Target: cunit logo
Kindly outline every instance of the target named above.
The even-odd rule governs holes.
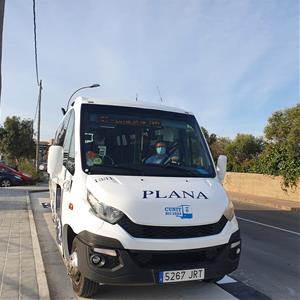
[[[178,217],[182,219],[192,219],[193,216],[192,211],[190,205],[179,205],[181,206],[173,207],[165,207],[165,215],[168,216],[174,216]]]

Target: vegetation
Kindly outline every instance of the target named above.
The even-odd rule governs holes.
[[[300,176],[300,103],[294,107],[281,111],[275,112],[269,119],[264,131],[267,143],[262,152],[257,163],[254,167],[254,170],[260,173],[268,174],[277,176],[278,175],[283,176],[284,181],[283,183],[285,187],[296,187]]]
[[[33,162],[26,159],[21,159],[18,164],[18,170],[22,171],[23,172],[31,175],[32,177],[32,183],[36,183],[39,181],[41,181],[41,175],[40,173],[36,171],[35,166]]]
[[[239,134],[232,140],[228,138],[219,137],[214,134],[210,134],[205,128],[202,128],[204,134],[211,149],[215,162],[220,154],[225,154],[228,158],[228,171],[239,172],[249,172],[279,176],[283,177],[283,188],[296,187],[300,177],[300,103],[295,106],[281,111],[274,112],[269,119],[264,131],[264,138],[260,137],[255,137],[249,134]]]
[[[10,117],[7,117],[4,123],[4,127],[0,127],[0,153],[4,158],[11,166],[16,167],[20,170],[33,176],[33,181],[36,181],[40,178],[36,171],[33,163],[33,159],[35,154],[35,143],[33,139],[33,126],[32,120],[21,120],[19,117],[14,116]]]
[[[33,139],[33,128],[31,120],[22,120],[18,117],[14,116],[12,117],[7,117],[4,123],[4,126],[0,128],[0,152],[4,155],[5,159],[16,162],[18,159],[27,158],[33,158],[34,156],[35,143]]]
[[[231,171],[238,172],[250,172],[257,159],[259,155],[263,149],[263,138],[257,138],[252,135],[248,134],[238,134],[234,140],[229,144],[225,148],[225,152],[228,158],[228,167]]]

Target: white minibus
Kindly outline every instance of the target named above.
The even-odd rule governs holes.
[[[226,170],[226,156],[220,156],[215,167],[209,148],[194,115],[189,111],[157,104],[138,102],[119,102],[89,99],[78,97],[64,116],[56,132],[53,145],[49,149],[48,166],[51,208],[56,229],[56,240],[67,267],[68,273],[71,278],[74,291],[80,296],[91,297],[101,285],[148,285],[173,283],[185,281],[217,281],[238,267],[241,249],[240,233],[233,207],[222,185]]]

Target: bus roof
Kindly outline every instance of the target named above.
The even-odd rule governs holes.
[[[74,106],[80,105],[83,104],[90,104],[107,105],[118,106],[129,107],[133,107],[147,109],[159,110],[180,113],[189,114],[193,114],[190,111],[174,107],[168,106],[158,103],[154,103],[139,101],[130,101],[126,100],[122,101],[121,100],[115,101],[117,100],[103,99],[98,99],[81,97],[77,97],[74,102]]]

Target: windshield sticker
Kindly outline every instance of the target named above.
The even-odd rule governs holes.
[[[165,207],[165,215],[168,216],[174,216],[178,217],[182,219],[192,219],[193,217],[192,211],[190,205],[179,205],[181,206],[173,207]]]
[[[100,165],[102,164],[103,160],[98,156],[96,152],[92,151],[88,151],[86,154],[86,160],[87,166]]]
[[[107,147],[105,146],[98,146],[99,152],[99,156],[104,157],[106,155],[106,151]]]
[[[92,143],[93,141],[93,134],[91,133],[84,133],[85,139],[85,143],[87,144],[88,143]]]
[[[93,160],[93,164],[96,165],[101,165],[102,163],[102,159],[99,157],[95,157]]]

